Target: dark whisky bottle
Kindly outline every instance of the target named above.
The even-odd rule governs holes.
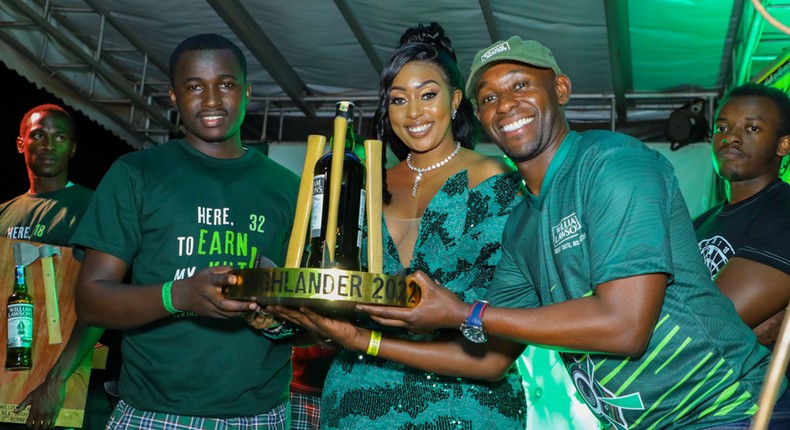
[[[336,109],[336,116],[342,116],[347,119],[343,168],[340,197],[337,218],[337,232],[326,232],[329,207],[329,187],[331,176],[332,152],[323,155],[316,164],[314,171],[313,196],[308,260],[307,268],[327,268],[331,267],[356,271],[361,270],[360,252],[365,215],[365,183],[366,173],[364,164],[354,152],[355,140],[353,129],[353,102],[338,102]],[[326,234],[336,234],[336,242],[333,262],[328,261],[329,253],[324,248]]]
[[[27,291],[24,266],[16,266],[15,282],[12,293],[7,302],[7,349],[5,366],[6,370],[29,370],[32,365],[33,322],[34,316],[32,298]]]
[[[341,130],[337,116],[346,119],[341,186],[337,215],[337,228],[335,232],[327,232],[327,227],[330,209],[329,192],[332,175],[336,174],[332,169],[332,151],[322,156],[316,163],[314,170],[313,197],[311,214],[309,250],[306,268],[337,268],[345,270],[357,271],[361,270],[360,258],[362,233],[365,216],[365,166],[354,152],[355,138],[352,125],[354,104],[350,102],[339,102],[336,106],[336,126]],[[317,346],[295,347],[292,356],[292,375],[291,391],[301,394],[313,394],[321,391],[330,366],[339,350]],[[335,234],[334,261],[330,261],[330,253],[325,249],[326,239],[329,234]],[[330,147],[334,147],[335,136],[330,140]]]

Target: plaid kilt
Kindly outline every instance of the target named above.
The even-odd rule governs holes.
[[[307,395],[298,393],[291,391],[290,397],[291,403],[291,430],[318,430],[320,422],[320,396]]]
[[[106,430],[234,430],[238,429],[271,430],[289,430],[289,406],[288,402],[281,404],[267,413],[255,416],[228,418],[212,418],[176,415],[138,410],[134,408],[122,400],[120,400],[107,423]]]

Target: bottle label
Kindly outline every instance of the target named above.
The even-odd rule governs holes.
[[[321,228],[323,211],[324,193],[325,181],[326,175],[315,175],[313,182],[313,195],[311,213],[311,225],[310,238],[319,238],[321,235]]]
[[[364,188],[360,192],[360,196],[359,213],[358,220],[357,243],[357,247],[362,247],[362,241],[363,231],[366,214],[366,192]]]
[[[15,303],[7,306],[8,316],[8,348],[31,347],[33,338],[33,305],[28,303]]]

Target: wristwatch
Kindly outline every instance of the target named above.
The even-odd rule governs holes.
[[[488,336],[482,324],[482,316],[485,309],[489,304],[487,301],[479,300],[480,301],[475,301],[465,322],[460,327],[462,334],[469,340],[475,343],[483,343],[487,341]]]

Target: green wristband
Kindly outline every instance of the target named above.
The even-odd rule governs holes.
[[[164,307],[169,313],[174,314],[181,312],[181,311],[175,308],[172,303],[171,290],[173,281],[169,281],[164,283],[162,289],[162,299]]]

